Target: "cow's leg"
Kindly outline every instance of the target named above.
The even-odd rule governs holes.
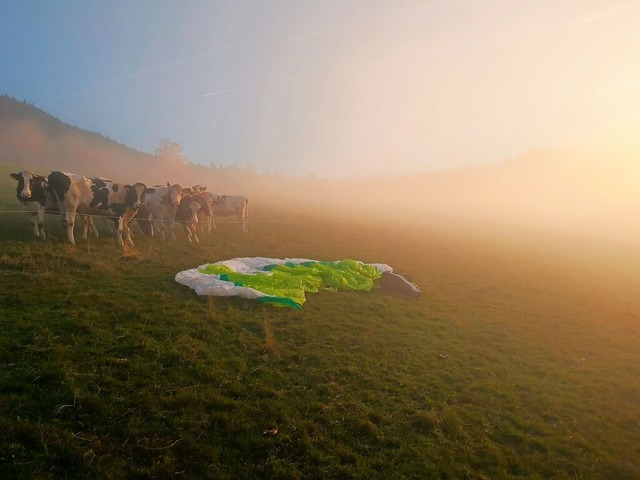
[[[39,237],[39,232],[37,222],[38,221],[37,216],[37,212],[34,212],[30,213],[30,219],[31,221],[34,234],[37,237]]]
[[[124,226],[125,239],[127,243],[131,246],[135,246],[133,240],[133,235],[131,230],[129,226],[127,225]]]
[[[198,215],[198,222],[196,226],[197,231],[199,231],[203,236],[210,232],[211,231],[207,231],[207,227],[209,224],[209,220],[210,216],[205,214],[204,212],[200,215]]]
[[[89,215],[85,217],[87,222],[88,222],[91,233],[96,237],[94,238],[99,238],[99,233],[95,224],[94,217]]]
[[[199,224],[195,223],[192,228],[193,230],[193,238],[196,243],[199,243],[199,239],[197,235],[197,229],[198,225]]]
[[[81,215],[83,228],[82,233],[82,239],[87,241],[88,237],[88,232],[90,224],[90,217],[85,215],[86,216],[82,216]]]
[[[117,234],[118,219],[111,218],[112,222],[108,222],[110,234]]]
[[[209,219],[211,223],[209,227],[210,232],[212,228],[217,230],[217,226],[214,219],[214,218],[213,214]]]
[[[31,216],[31,220],[33,228],[34,235],[37,237],[40,237],[40,234],[38,226],[38,212],[34,212],[30,214]]]
[[[184,223],[182,224],[186,234],[189,242],[192,242],[192,236],[190,226],[186,223]]]
[[[170,236],[171,240],[176,241],[176,238],[174,228],[174,223],[173,221],[169,221],[167,224],[168,231]]]
[[[46,240],[45,227],[44,229],[45,215],[45,208],[46,207],[42,206],[38,208],[37,217],[37,228],[39,232],[39,235],[42,240]]]
[[[203,235],[204,234],[203,225],[202,226],[203,222],[204,213],[202,212],[198,212],[197,216],[196,216],[198,221],[196,225],[195,226],[196,231],[200,231]]]
[[[129,246],[134,246],[131,233],[129,226],[130,221],[137,212],[127,212],[120,218],[121,224],[121,228],[124,235],[124,239]]]
[[[150,235],[152,237],[156,236],[156,234],[158,231],[158,223],[156,219],[152,216],[148,218],[149,223]]]
[[[68,210],[64,212],[63,222],[66,227],[67,235],[68,239],[71,244],[75,244],[74,231],[74,226],[76,214],[76,209],[72,207]]]
[[[244,216],[243,216],[240,218],[242,231],[243,234],[247,234],[248,232],[248,218]]]
[[[168,222],[163,218],[157,221],[158,228],[157,229],[159,232],[159,236],[162,240],[166,240],[166,234],[168,227]]]
[[[124,225],[123,224],[123,219],[124,218],[120,217],[117,220],[117,237],[119,245],[124,247],[123,234]]]

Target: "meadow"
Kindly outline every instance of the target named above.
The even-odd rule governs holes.
[[[58,218],[47,217],[48,242],[35,240],[26,214],[0,214],[0,478],[187,479],[369,479],[373,478],[424,479],[640,479],[640,256],[637,252],[577,239],[428,222],[410,227],[397,221],[362,220],[252,202],[248,235],[241,235],[238,223],[220,223],[217,231],[191,246],[180,231],[176,243],[136,235],[136,247],[122,249],[104,229],[102,237],[67,245]],[[405,298],[381,292],[320,292],[309,296],[302,311],[280,309],[243,299],[201,297],[173,280],[179,270],[238,256],[303,257],[325,260],[351,259],[385,263],[410,276],[423,288],[421,298]],[[19,210],[9,166],[0,164],[0,211]]]

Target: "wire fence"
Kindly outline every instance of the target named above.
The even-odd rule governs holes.
[[[37,209],[31,210],[26,209],[22,210],[0,210],[0,214],[10,214],[33,215],[39,212]],[[100,218],[115,219],[121,218],[120,216],[112,215],[84,213],[76,212],[76,216]],[[300,223],[298,222],[283,222],[279,220],[252,220],[250,224],[263,223]],[[151,221],[163,223],[172,222],[169,220],[160,220],[149,218],[133,217],[132,220]],[[224,224],[241,224],[241,221],[223,221],[215,220],[215,225]],[[46,215],[64,215],[64,212],[46,211]],[[173,223],[192,223],[189,221],[184,221],[174,220]]]

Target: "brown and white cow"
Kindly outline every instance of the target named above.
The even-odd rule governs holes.
[[[197,228],[202,235],[210,232],[206,232],[206,226],[211,224],[213,212],[213,204],[211,198],[206,191],[206,186],[195,185],[191,187],[184,189],[183,192],[186,195],[195,195],[198,197],[198,201],[202,206],[198,213],[198,223]]]
[[[178,206],[175,219],[183,226],[189,242],[195,241],[196,243],[200,242],[197,235],[198,213],[202,206],[199,202],[191,197],[188,197]]]
[[[56,171],[50,174],[48,178],[49,189],[52,193],[58,209],[63,213],[69,241],[75,243],[73,228],[76,214],[79,210],[90,214],[112,217],[117,229],[118,243],[124,246],[123,236],[127,243],[133,246],[133,242],[129,234],[128,224],[135,215],[143,202],[145,194],[153,191],[140,182],[133,185],[114,182],[110,180],[100,178],[90,179],[82,175]]]
[[[215,224],[214,215],[225,217],[230,216],[236,216],[241,224],[242,231],[244,234],[248,233],[248,199],[243,195],[231,195],[219,194],[208,192],[203,192],[211,199],[213,214],[209,219],[208,228],[208,233],[211,233],[212,228],[217,229]]]
[[[195,240],[195,242],[199,242],[196,230],[199,222],[198,217],[202,215],[209,217],[212,215],[211,202],[208,196],[204,193],[193,193],[193,189],[184,189],[182,201],[178,207],[176,214],[176,221],[182,224],[188,237],[189,241]]]
[[[139,210],[136,216],[136,219],[141,229],[145,234],[153,236],[159,236],[163,239],[165,239],[167,231],[172,240],[176,239],[174,231],[174,225],[177,209],[183,198],[183,190],[181,186],[177,184],[171,185],[168,182],[166,186],[160,185],[151,187],[156,191],[146,194],[143,206]]]

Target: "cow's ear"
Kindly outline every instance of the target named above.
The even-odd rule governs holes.
[[[154,188],[150,187],[148,188],[146,188],[145,191],[146,194],[151,194],[155,192],[156,190]]]
[[[203,192],[206,191],[207,187],[205,186],[203,187],[201,187],[201,191]]]
[[[19,180],[19,175],[16,173],[12,173],[11,172],[10,177],[15,180]]]
[[[166,186],[169,187],[170,187],[170,182],[167,182]]]

